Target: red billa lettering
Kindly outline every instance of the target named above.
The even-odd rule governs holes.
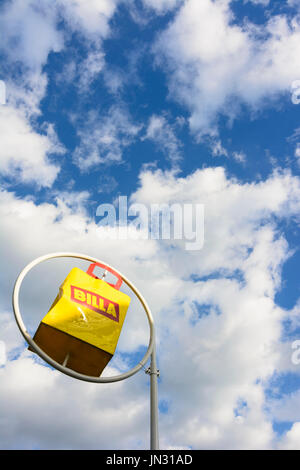
[[[119,322],[119,306],[117,303],[103,297],[98,294],[91,292],[79,287],[71,285],[71,300],[99,313],[109,318],[114,321]]]

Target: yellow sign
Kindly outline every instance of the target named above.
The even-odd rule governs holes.
[[[118,283],[114,286],[94,276],[93,271],[95,263],[90,266],[87,273],[78,268],[73,268],[70,272],[60,288],[59,293],[49,311],[43,319],[34,337],[34,341],[53,359],[69,368],[86,375],[99,376],[115,352],[116,347],[130,301],[130,297],[117,289],[121,286],[122,280],[116,272],[110,269],[109,270],[118,277]],[[106,266],[99,265],[107,270]]]

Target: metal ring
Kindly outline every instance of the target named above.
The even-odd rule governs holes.
[[[82,254],[62,252],[44,255],[36,259],[27,265],[20,273],[15,283],[13,293],[13,308],[16,321],[22,334],[25,339],[38,355],[54,368],[67,375],[80,380],[97,383],[107,383],[120,381],[130,377],[139,371],[147,362],[152,352],[154,345],[154,324],[151,312],[145,300],[134,285],[124,276],[116,270],[123,280],[139,299],[147,315],[150,331],[150,338],[148,348],[143,358],[135,367],[124,373],[116,376],[108,377],[95,377],[82,374],[76,372],[63,366],[55,361],[49,356],[36,344],[27,331],[20,312],[19,303],[19,293],[21,285],[25,277],[33,267],[43,262],[53,258],[67,257],[83,259],[88,261],[101,263],[101,260]]]

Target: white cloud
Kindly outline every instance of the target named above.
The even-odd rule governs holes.
[[[75,150],[73,156],[74,163],[83,171],[87,171],[96,166],[104,163],[108,164],[113,162],[117,163],[121,163],[123,150],[126,146],[130,145],[142,127],[131,123],[131,118],[128,112],[120,106],[112,106],[105,115],[100,116],[95,112],[90,112],[86,118],[84,124],[79,123],[77,132],[80,138],[80,144]]]
[[[55,4],[48,0],[44,0],[38,3],[32,0],[13,0],[2,5],[0,21],[1,41],[0,49],[4,56],[3,78],[7,85],[7,92],[9,104],[17,108],[21,108],[29,116],[39,112],[39,104],[45,93],[47,85],[47,77],[42,72],[42,68],[47,62],[50,52],[60,52],[65,44],[62,32],[57,29],[57,9]]]
[[[49,159],[49,154],[54,153],[63,153],[62,147],[57,143],[55,134],[50,126],[47,134],[39,134],[33,129],[24,115],[8,105],[0,107],[0,127],[1,137],[0,160],[0,170],[1,174],[13,180],[17,180],[25,183],[35,183],[39,186],[51,186],[59,171],[59,165],[52,163]]]
[[[300,128],[297,128],[292,135],[287,138],[287,140],[290,144],[295,145],[294,155],[298,162],[299,164],[300,162]]]
[[[281,332],[280,324],[283,314],[273,301],[275,293],[280,286],[281,264],[288,255],[287,245],[284,240],[275,236],[274,228],[268,222],[268,212],[283,216],[286,209],[285,184],[279,175],[262,184],[241,185],[223,180],[224,174],[221,170],[206,169],[198,172],[186,179],[167,177],[161,173],[143,175],[141,190],[137,194],[138,201],[150,202],[153,193],[161,195],[160,202],[181,200],[186,202],[196,200],[205,204],[205,245],[199,256],[184,254],[179,250],[168,251],[165,257],[161,254],[161,263],[170,265],[173,273],[181,272],[181,279],[187,279],[191,273],[197,274],[199,282],[185,282],[173,288],[175,298],[171,317],[165,314],[159,318],[159,328],[168,332],[161,337],[161,351],[171,351],[162,353],[160,367],[166,373],[161,391],[170,401],[170,410],[175,412],[180,424],[172,434],[174,445],[191,445],[197,448],[267,448],[272,445],[272,429],[263,412],[263,383],[275,370],[279,360],[278,344]],[[235,420],[234,411],[241,397],[247,404],[247,410],[243,419]],[[239,271],[246,284],[236,278],[230,279]],[[169,421],[164,421],[164,433],[170,435],[168,427]],[[174,373],[174,363],[177,371],[184,371],[184,382],[180,373]],[[257,203],[264,200],[262,212]],[[273,196],[281,193],[277,202]],[[211,275],[212,279],[205,280],[205,275]],[[263,220],[267,224],[263,227],[259,226]],[[190,416],[189,421],[184,418],[185,414]],[[205,306],[210,306],[208,315]],[[263,381],[255,384],[257,378]]]
[[[56,28],[57,14],[56,6],[53,2],[46,0],[38,2],[31,0],[14,0],[10,2],[6,2],[2,8],[1,15],[0,24],[2,35],[1,48],[5,49],[8,59],[13,63],[20,60],[26,67],[33,71],[40,71],[42,65],[46,63],[50,51],[59,52],[63,46],[63,38],[62,33]]]
[[[140,77],[139,73],[139,69],[141,62],[145,56],[146,52],[146,46],[143,44],[137,46],[129,51],[130,52],[125,51],[126,64],[121,67],[114,65],[107,64],[106,68],[103,71],[103,76],[105,84],[109,92],[113,94],[117,94],[124,89],[125,86],[129,85],[133,86],[134,85],[138,87],[143,87],[143,83]]]
[[[80,65],[79,69],[79,73],[80,79],[79,86],[86,90],[90,85],[97,77],[102,70],[104,66],[104,52],[97,50],[95,51],[90,51],[87,57]]]
[[[299,7],[299,1],[297,0],[288,0],[287,2],[289,6],[296,7],[300,8]]]
[[[46,130],[42,133],[33,127],[32,117],[40,113],[39,108],[40,100],[44,97],[47,85],[47,77],[42,72],[42,67],[47,63],[49,52],[59,52],[64,44],[62,33],[56,29],[56,9],[51,2],[44,0],[37,5],[34,1],[13,0],[12,2],[6,2],[2,7],[0,25],[2,34],[1,49],[5,56],[5,79],[7,86],[7,105],[0,108],[1,157],[0,170],[2,175],[16,181],[23,183],[35,183],[39,186],[44,186],[48,187],[52,185],[60,169],[60,165],[51,162],[49,154],[62,153],[63,149],[59,144],[52,125],[43,124]]]
[[[215,135],[209,135],[211,136],[206,136],[204,140],[209,147],[212,153],[213,158],[214,157],[224,157],[228,158],[232,157],[236,162],[241,163],[245,163],[246,159],[246,154],[242,151],[237,151],[229,152],[223,145],[221,140]]]
[[[233,157],[237,162],[241,163],[245,163],[246,159],[246,156],[244,152],[240,151],[241,152],[233,152]]]
[[[41,114],[40,109],[40,101],[45,95],[48,83],[47,76],[38,72],[25,74],[20,77],[15,79],[7,78],[7,92],[8,104],[16,109],[16,111],[22,111],[29,121],[31,117],[34,117]]]
[[[152,115],[149,120],[149,122],[145,136],[141,139],[148,139],[154,142],[157,146],[174,165],[182,158],[182,151],[181,149],[182,145],[180,141],[176,136],[174,127],[169,124],[167,120],[164,116]]]
[[[205,249],[201,253],[201,264],[192,256],[188,267],[183,263],[181,272],[192,271],[204,275],[211,273],[223,268],[232,271],[243,267],[245,259],[248,255],[248,249],[253,248],[257,241],[255,231],[260,225],[260,221],[267,217],[271,212],[281,217],[296,212],[298,205],[293,195],[298,194],[299,188],[299,181],[291,177],[288,173],[276,174],[265,183],[249,184],[241,185],[233,179],[228,183],[224,169],[220,167],[200,170],[185,178],[176,178],[171,172],[167,178],[160,170],[155,173],[146,172],[141,175],[141,189],[135,194],[138,201],[150,204],[154,194],[158,203],[179,201],[187,203],[193,201],[204,204],[206,209],[205,222]],[[235,243],[231,240],[234,233]],[[216,195],[220,195],[220,200]],[[174,252],[174,257],[178,256]]]
[[[4,79],[7,86],[7,107],[1,107],[1,159],[0,170],[2,175],[10,177],[22,183],[35,183],[39,186],[52,186],[60,169],[60,164],[51,162],[48,156],[52,153],[63,153],[52,127],[48,125],[47,136],[33,128],[33,118],[40,114],[40,102],[46,93],[48,81],[46,74],[42,70],[48,60],[49,54],[59,52],[64,48],[64,36],[58,25],[62,15],[66,19],[71,28],[80,32],[91,40],[86,58],[77,68],[79,76],[78,85],[82,91],[86,91],[91,83],[104,68],[104,55],[102,49],[102,41],[109,33],[109,22],[116,9],[117,1],[86,1],[43,0],[39,2],[35,0],[14,0],[4,4],[1,9],[0,27],[2,36],[1,50],[5,55]],[[112,158],[120,159],[115,153]]]
[[[300,143],[298,143],[295,150],[295,156],[298,160],[300,164]]]
[[[109,22],[116,10],[119,0],[101,0],[100,2],[97,0],[91,0],[88,2],[84,0],[57,0],[57,4],[62,8],[62,13],[70,25],[73,29],[80,30],[86,35],[97,35],[98,40],[107,36],[110,30]]]
[[[224,114],[232,121],[238,115],[240,103],[245,103],[251,109],[257,110],[263,108],[265,104],[288,92],[293,81],[297,78],[299,73],[300,41],[300,27],[295,17],[291,22],[283,15],[271,17],[265,25],[255,26],[248,21],[242,27],[232,23],[233,17],[228,0],[208,1],[189,0],[183,4],[173,21],[161,35],[156,44],[155,49],[157,60],[167,71],[171,96],[190,110],[190,128],[200,136],[206,133],[215,134],[220,113]]]
[[[84,59],[77,58],[75,50],[70,59],[66,61],[61,71],[55,74],[55,78],[58,88],[67,87],[71,84],[76,87],[79,94],[89,96],[90,92],[90,87],[94,81],[98,79],[100,74],[106,72],[105,56],[100,46],[98,45],[94,46],[89,49]]]
[[[292,427],[286,434],[282,442],[279,446],[280,451],[281,450],[300,450],[300,422],[295,422]]]
[[[212,139],[209,143],[211,147],[213,157],[214,156],[223,156],[228,157],[228,152],[223,146],[221,141],[217,139]]]
[[[19,199],[6,191],[0,192],[1,244],[5,249],[1,256],[7,272],[2,284],[0,311],[9,313],[11,286],[18,273],[27,262],[44,253],[58,251],[87,252],[117,268],[136,284],[150,304],[157,325],[158,357],[162,377],[159,387],[159,396],[169,404],[168,412],[160,415],[161,447],[228,448],[268,448],[273,446],[274,438],[270,416],[264,411],[266,404],[264,386],[282,361],[280,345],[281,323],[286,313],[275,304],[274,297],[281,285],[281,266],[289,254],[289,247],[282,234],[277,232],[277,221],[298,216],[300,203],[299,180],[288,173],[276,173],[261,183],[243,184],[228,178],[222,168],[207,168],[182,179],[171,173],[145,171],[141,176],[140,188],[132,197],[133,201],[150,204],[155,196],[155,202],[205,203],[205,246],[198,252],[186,252],[180,242],[147,240],[103,240],[98,235],[100,229],[84,210],[74,210],[72,198],[64,199],[55,205]],[[147,446],[148,412],[145,403],[149,400],[144,373],[119,385],[103,386],[78,383],[34,362],[30,353],[25,353],[15,361],[8,360],[2,370],[1,402],[3,406],[2,418],[11,424],[2,429],[2,440],[4,448],[33,447],[68,448],[119,448]],[[58,285],[74,263],[57,260],[37,268],[24,284],[21,299],[24,317],[30,331],[34,330],[57,292]],[[134,300],[134,307],[128,315],[120,340],[119,351],[133,352],[138,347],[147,343],[148,332],[146,319]],[[12,331],[12,326],[1,329],[9,359],[17,344],[6,331]],[[15,408],[16,389],[20,400]],[[124,407],[120,407],[118,398],[122,397]],[[7,325],[7,316],[0,315]],[[78,436],[78,428],[84,431]],[[21,382],[22,392],[17,386]]]
[[[267,6],[270,2],[270,0],[244,0],[245,3],[250,2],[256,4],[260,4],[264,6]]]
[[[71,29],[81,33],[83,38],[87,40],[85,45],[89,48],[85,59],[81,61],[77,58],[67,63],[63,71],[58,78],[66,82],[74,81],[74,77],[78,74],[78,81],[76,78],[76,84],[79,88],[81,92],[87,92],[90,85],[105,68],[105,55],[103,51],[102,44],[103,40],[111,34],[110,21],[115,13],[120,0],[104,0],[100,2],[96,0],[92,0],[88,2],[84,0],[57,0],[59,12],[64,18]]]
[[[148,418],[142,389],[145,385],[146,377],[142,376],[133,381],[107,385],[89,384],[73,380],[53,371],[34,361],[32,355],[26,352],[17,360],[7,363],[6,368],[0,368],[1,382],[5,381],[5,385],[1,387],[0,392],[1,402],[7,405],[5,416],[1,416],[5,424],[5,431],[1,437],[1,449],[8,449],[96,449],[103,448],[108,449],[115,448],[116,442],[119,449],[138,447],[140,441],[145,447],[147,436],[147,426]]]
[[[1,49],[5,52],[6,66],[13,68],[17,64],[22,64],[22,77],[18,78],[14,75],[13,87],[18,83],[24,94],[28,94],[28,86],[32,88],[32,81],[36,83],[35,90],[39,80],[44,83],[46,78],[42,74],[42,68],[47,62],[50,52],[60,52],[64,47],[64,36],[67,32],[62,33],[58,24],[62,16],[72,29],[81,32],[84,38],[88,38],[90,50],[85,61],[81,63],[78,69],[81,86],[87,87],[96,75],[102,70],[104,63],[104,55],[102,49],[102,40],[107,37],[110,31],[109,22],[116,10],[118,0],[102,0],[101,2],[94,0],[88,2],[81,0],[44,0],[40,1],[32,0],[14,0],[3,5],[0,23],[2,34]],[[17,90],[13,89],[11,94],[15,95]],[[8,75],[5,80],[10,80]],[[43,98],[43,93],[38,98]],[[45,92],[45,85],[42,91]]]
[[[289,422],[300,421],[300,414],[299,410],[300,398],[300,394],[299,390],[293,393],[285,395],[279,399],[275,399],[269,403],[271,414],[277,421],[284,422]]]
[[[99,193],[110,193],[114,191],[115,191],[118,186],[118,183],[116,179],[112,176],[111,176],[104,173],[99,177],[98,184],[98,188],[97,188]]]
[[[154,9],[156,14],[164,14],[170,10],[171,10],[178,6],[182,3],[182,0],[143,0],[143,3],[146,7]]]
[[[90,195],[89,191],[75,191],[65,190],[65,186],[64,189],[60,191],[54,191],[53,195],[55,198],[57,207],[59,211],[65,212],[70,210],[72,214],[76,213],[78,215],[85,217],[87,216],[87,210],[86,206],[90,203]]]
[[[0,367],[3,366],[6,362],[6,345],[4,341],[0,341]]]

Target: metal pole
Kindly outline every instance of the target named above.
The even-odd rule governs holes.
[[[150,426],[151,430],[150,441],[150,450],[158,450],[159,448],[158,420],[158,395],[157,384],[159,373],[156,363],[156,349],[155,340],[154,340],[152,352],[151,356],[150,373]]]

